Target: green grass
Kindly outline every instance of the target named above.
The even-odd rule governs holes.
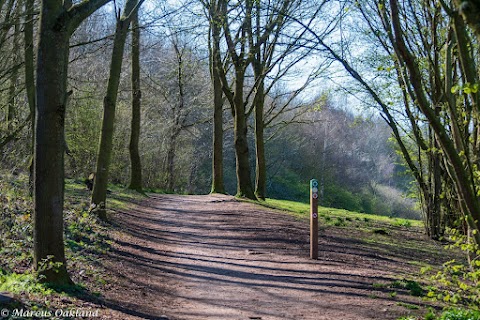
[[[139,201],[147,197],[144,193],[140,193],[134,190],[130,190],[121,185],[109,185],[108,188],[109,193],[107,195],[107,209],[120,210],[127,210],[131,204]],[[88,210],[90,203],[90,194],[85,185],[82,181],[71,179],[66,179],[65,185],[66,197],[66,207],[68,206],[68,202],[72,202],[74,206],[80,204],[84,210]]]
[[[136,191],[126,189],[122,189],[114,192],[114,196],[107,196],[107,209],[120,210],[125,210],[129,208],[134,203],[139,201],[143,199],[148,196],[143,194]]]
[[[417,305],[412,304],[408,303],[401,302],[397,302],[397,306],[398,305],[411,310],[417,310],[421,308]]]
[[[408,228],[412,226],[412,220],[404,219],[395,219],[392,223],[393,226],[402,227]]]
[[[37,282],[35,275],[31,273],[23,273],[23,274],[0,272],[0,292],[9,292],[18,294],[27,292],[32,293],[43,295],[51,295],[54,291],[46,286]]]
[[[385,216],[354,212],[343,209],[328,208],[319,206],[318,211],[320,217],[331,217],[334,225],[342,226],[346,225],[345,221],[349,222],[362,220],[367,223],[369,222],[385,224],[400,227],[422,227],[422,222],[418,220],[402,219],[392,218]],[[286,211],[299,219],[306,219],[309,217],[310,209],[310,204],[286,200],[270,199],[270,198],[263,202],[259,202],[260,204],[270,208]]]
[[[389,285],[385,283],[374,283],[372,284],[373,288],[378,289],[388,288]]]

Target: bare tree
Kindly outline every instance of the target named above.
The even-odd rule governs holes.
[[[125,43],[130,23],[143,0],[128,0],[125,4],[122,16],[117,18],[116,30],[114,40],[107,90],[104,100],[104,112],[97,160],[95,177],[91,200],[92,208],[102,219],[106,219],[106,200],[108,180],[108,175],[112,151],[113,138],[115,118],[115,112],[121,71],[123,62],[123,58]]]
[[[223,116],[223,108],[224,102],[220,75],[220,71],[223,67],[220,45],[221,41],[221,24],[218,1],[212,0],[208,2],[202,1],[207,13],[207,17],[209,20],[209,59],[210,73],[213,89],[213,142],[212,165],[212,182],[211,193],[225,193],[223,169],[223,145],[224,141]]]

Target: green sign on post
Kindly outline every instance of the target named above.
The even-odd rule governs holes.
[[[310,181],[310,255],[311,259],[318,259],[318,182],[315,178]]]

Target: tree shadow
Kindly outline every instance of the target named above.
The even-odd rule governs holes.
[[[253,206],[240,204],[237,208],[233,202],[197,200],[201,197],[183,197],[163,195],[152,196],[135,210],[122,211],[112,220],[112,224],[130,237],[126,239],[116,239],[114,247],[108,254],[108,259],[122,266],[124,281],[138,288],[146,288],[152,292],[162,292],[173,301],[196,301],[200,304],[221,308],[228,306],[242,312],[252,311],[248,301],[230,294],[220,297],[214,295],[201,297],[183,292],[181,286],[186,284],[204,291],[206,286],[213,288],[231,288],[240,287],[262,293],[263,299],[275,301],[283,299],[284,303],[294,303],[294,296],[312,296],[337,297],[341,299],[369,299],[384,303],[420,303],[405,290],[384,286],[374,287],[376,283],[388,284],[397,280],[393,273],[407,266],[413,252],[394,250],[387,244],[366,243],[365,241],[337,233],[321,233],[319,261],[309,260],[308,226],[302,222],[278,213],[255,210]],[[182,310],[181,314],[186,317],[209,318],[203,311]],[[352,308],[353,312],[372,314],[374,309],[358,306]],[[333,307],[312,299],[312,308]],[[143,310],[142,302],[131,304],[131,310]],[[273,316],[273,312],[263,307],[260,316]],[[116,266],[109,265],[109,273],[119,272]],[[111,303],[124,306],[124,302],[118,301]],[[181,287],[168,286],[169,281]],[[397,310],[394,317],[402,312]],[[356,273],[357,268],[364,273]],[[287,298],[282,292],[288,292]]]

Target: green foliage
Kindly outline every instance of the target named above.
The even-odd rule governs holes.
[[[300,177],[294,172],[289,170],[284,170],[281,175],[275,175],[272,179],[270,185],[271,192],[273,192],[279,198],[289,200],[293,200],[305,202],[309,201],[309,188],[308,181],[302,181]]]
[[[441,318],[440,316],[439,320],[480,320],[480,312],[478,311],[469,310],[457,309],[451,309],[442,313]]]
[[[403,289],[408,290],[410,295],[418,297],[422,297],[425,296],[425,291],[419,283],[415,281],[403,279],[404,280],[398,280],[392,283],[390,287],[392,288]]]
[[[437,318],[433,309],[430,309],[424,317],[424,320],[436,320],[436,318]]]
[[[472,84],[468,82],[467,82],[463,85],[455,85],[451,87],[451,93],[454,94],[458,93],[461,94],[468,94],[477,93],[479,89],[479,85],[478,83]]]
[[[427,320],[480,320],[480,313],[479,311],[454,308],[449,309],[444,311],[438,316],[432,308],[420,319]],[[397,320],[416,320],[421,318],[409,316],[410,317],[402,317]]]
[[[65,265],[61,262],[56,262],[53,260],[55,256],[49,255],[47,258],[41,261],[38,266],[38,273],[37,277],[43,281],[46,278],[41,274],[45,271],[52,271],[56,273],[59,273],[64,266]]]
[[[32,200],[28,193],[28,178],[25,174],[15,175],[4,174],[5,179],[0,180],[0,204],[2,208],[0,212],[0,253],[2,257],[0,261],[0,291],[17,292],[25,292],[39,294],[45,294],[50,293],[47,287],[36,283],[36,274],[30,273],[33,262],[33,221],[31,211],[33,205]],[[111,242],[106,235],[107,226],[96,217],[88,212],[88,198],[89,194],[84,185],[69,179],[66,184],[66,192],[64,222],[66,253],[69,264],[79,266],[84,266],[84,272],[93,278],[96,273],[94,267],[98,255],[106,252],[110,247]],[[57,269],[63,266],[48,259],[40,263],[39,270]],[[53,288],[57,290],[70,292],[79,290],[80,286],[70,286],[66,288]],[[126,191],[122,196],[129,199],[135,197]]]
[[[85,85],[85,90],[75,91],[74,98],[70,99],[72,107],[67,108],[66,125],[66,142],[70,152],[70,156],[66,158],[67,172],[72,174],[76,177],[81,178],[87,177],[94,171],[98,145],[98,136],[101,128],[102,112],[102,104],[96,100],[89,90],[95,89],[90,85]]]
[[[453,304],[459,304],[466,305],[476,310],[479,310],[478,300],[480,302],[480,250],[478,246],[474,244],[472,240],[461,234],[458,230],[448,229],[447,231],[453,244],[447,246],[448,249],[460,249],[471,259],[460,261],[456,259],[451,260],[443,264],[442,269],[430,277],[437,283],[439,287],[431,287],[426,296],[432,299],[439,300]],[[432,270],[422,268],[422,273],[428,274]]]
[[[393,188],[385,186],[374,186],[375,193],[366,188],[360,192],[349,190],[348,187],[331,184],[326,186],[325,191],[325,199],[323,205],[330,207],[371,214],[385,215],[386,216],[412,218],[419,219],[420,217],[417,211],[413,209],[414,203],[411,199],[405,199],[399,191]]]
[[[324,205],[330,207],[344,209],[351,211],[355,211],[360,212],[364,211],[362,205],[361,206],[362,201],[361,196],[350,191],[345,188],[334,185],[328,185],[325,189],[325,198]]]
[[[51,295],[53,292],[53,290],[47,286],[39,283],[36,279],[35,274],[26,272],[21,274],[15,273],[7,273],[6,271],[0,270],[0,292],[23,293],[33,293],[43,295]]]
[[[28,180],[26,176],[22,175],[13,175],[6,173],[2,173],[2,180],[0,180],[0,254],[2,258],[0,260],[0,268],[10,271],[14,269],[21,271],[26,270],[31,264],[33,260],[32,256],[33,246],[32,201],[28,194]]]
[[[388,287],[388,284],[382,283],[374,283],[372,284],[373,288],[378,289],[384,288]]]
[[[335,225],[333,226],[344,226],[346,225],[345,220],[341,217],[336,217],[336,218],[333,224]]]
[[[393,226],[402,227],[408,228],[412,226],[412,224],[410,220],[402,219],[396,219],[392,221],[392,224]]]

